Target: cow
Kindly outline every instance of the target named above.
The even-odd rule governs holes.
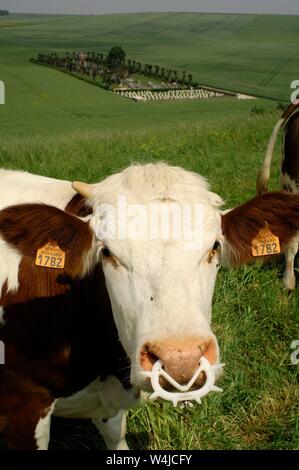
[[[0,210],[0,247],[1,263],[0,278],[1,340],[5,346],[5,364],[0,367],[0,432],[9,449],[48,449],[51,414],[67,417],[91,418],[103,436],[109,448],[125,449],[125,410],[135,404],[140,390],[151,391],[150,381],[142,373],[150,370],[157,359],[161,360],[166,372],[181,384],[188,382],[196,370],[201,357],[207,358],[211,364],[219,364],[220,356],[217,339],[211,328],[212,299],[217,273],[221,264],[233,266],[254,261],[251,242],[265,225],[279,238],[282,250],[299,230],[298,210],[299,196],[277,193],[262,195],[226,213],[221,214],[222,198],[211,191],[205,179],[194,173],[162,163],[132,166],[93,185],[80,182],[69,183],[17,172],[4,172],[1,190],[6,189]],[[163,214],[168,209],[174,218],[174,209],[196,214],[189,225],[190,231],[179,237],[177,230],[165,237],[154,231],[147,237],[147,230],[123,232],[123,223],[128,217],[130,229],[136,212],[146,217],[139,221],[138,229],[156,204]],[[48,243],[65,255],[65,265],[58,268],[39,264],[39,253]],[[110,216],[117,215],[111,226],[118,235],[107,229]],[[205,377],[199,376],[193,387],[199,387]]]
[[[299,103],[297,104],[290,104],[276,124],[274,128],[268,144],[262,166],[257,176],[257,194],[267,193],[272,157],[277,137],[281,128],[283,129],[282,155],[280,173],[280,186],[282,191],[297,194],[299,193]],[[285,252],[286,265],[283,280],[284,287],[288,290],[293,290],[296,285],[296,280],[294,270],[294,263],[295,257],[298,251],[298,239],[291,240]]]

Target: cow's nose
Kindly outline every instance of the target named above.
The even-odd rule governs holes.
[[[199,366],[199,360],[204,355],[212,364],[217,362],[217,344],[213,337],[205,340],[201,339],[188,339],[184,341],[159,341],[149,342],[144,345],[141,351],[140,360],[141,367],[146,371],[150,371],[153,365],[158,359],[162,361],[165,371],[181,385],[187,384],[191,379]],[[194,385],[201,385],[204,380],[204,374],[201,374]],[[163,379],[159,379],[162,386],[168,389],[173,388]]]

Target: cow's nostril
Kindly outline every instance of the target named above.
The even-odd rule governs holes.
[[[155,363],[159,358],[149,350],[149,346],[147,345],[145,345],[142,350],[140,356],[140,363],[142,368],[146,371],[151,371],[153,366]]]

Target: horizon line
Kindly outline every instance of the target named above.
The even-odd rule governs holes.
[[[172,13],[182,13],[205,14],[225,14],[254,15],[258,15],[281,16],[299,16],[299,12],[297,13],[284,13],[262,12],[251,12],[229,11],[191,11],[181,10],[149,11],[140,11],[136,10],[132,11],[127,11],[95,13],[65,13],[59,12],[55,13],[51,12],[39,12],[33,11],[27,12],[15,11],[11,11],[4,8],[6,10],[11,14],[30,15],[38,15],[73,16],[104,16],[108,15],[131,14],[137,14],[142,13],[146,14],[153,13],[157,14]]]

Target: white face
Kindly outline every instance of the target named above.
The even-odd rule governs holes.
[[[181,384],[188,383],[198,368],[200,357],[205,356],[211,364],[220,361],[217,341],[210,328],[212,299],[219,259],[218,249],[211,257],[211,251],[216,241],[221,239],[221,221],[219,209],[223,202],[217,194],[211,192],[205,179],[198,175],[178,167],[172,167],[164,163],[131,166],[122,172],[111,176],[93,187],[80,183],[76,187],[88,198],[94,214],[90,222],[102,248],[103,268],[114,316],[120,339],[131,361],[131,383],[147,390],[148,380],[139,372],[150,371],[157,358],[161,361],[165,370],[172,379]],[[199,377],[193,385],[198,386],[204,377]]]
[[[158,344],[160,349],[165,344],[182,344],[186,349],[196,341],[198,345],[212,342],[205,355],[212,363],[217,363],[219,358],[217,341],[210,329],[212,299],[216,277],[219,265],[219,254],[217,250],[211,257],[211,251],[220,234],[220,215],[214,211],[209,217],[209,222],[204,226],[202,243],[197,249],[187,250],[183,240],[104,240],[102,254],[103,269],[115,319],[121,341],[131,361],[131,383],[142,388],[147,389],[147,381],[140,373],[143,369],[150,370],[141,361],[143,347],[147,344]],[[160,359],[159,351],[154,355]]]

